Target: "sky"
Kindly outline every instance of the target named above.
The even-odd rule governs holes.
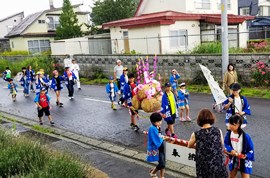
[[[49,9],[49,0],[1,0],[0,5],[0,19],[2,19],[11,15],[24,11],[24,13],[25,17],[30,14],[44,10]],[[91,7],[93,3],[93,0],[70,0],[71,4],[77,4],[84,3],[86,8],[87,8],[90,10],[89,4]],[[54,6],[57,7],[62,7],[63,0],[54,0]]]

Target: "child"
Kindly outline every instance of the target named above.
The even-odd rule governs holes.
[[[27,77],[30,82],[30,88],[31,92],[35,93],[34,89],[33,84],[35,80],[35,76],[34,78],[35,74],[34,69],[33,71],[31,66],[28,66],[26,72]]]
[[[171,73],[170,79],[170,83],[174,94],[177,99],[177,93],[178,95],[177,91],[178,79],[180,79],[180,75],[178,73],[174,68]]]
[[[22,76],[20,80],[21,86],[23,86],[24,90],[23,91],[25,97],[28,97],[29,95],[29,86],[30,82],[28,76],[27,78],[26,67],[22,67]]]
[[[225,137],[224,144],[226,152],[229,154],[229,162],[230,178],[236,178],[238,170],[239,171],[240,171],[242,175],[243,178],[247,178],[251,177],[249,176],[252,172],[252,161],[254,161],[254,148],[252,140],[250,136],[241,129],[242,121],[243,119],[241,115],[237,114],[230,117],[228,123],[229,121],[229,126],[230,130],[227,133]]]
[[[43,125],[42,116],[43,118],[43,111],[47,117],[48,115],[48,120],[49,120],[51,125],[52,125],[53,127],[54,123],[50,114],[50,108],[51,110],[50,102],[50,98],[46,93],[46,88],[44,87],[42,87],[40,93],[35,97],[34,102],[35,102],[37,106],[38,114],[40,125]]]
[[[165,169],[165,150],[163,140],[161,133],[161,129],[162,117],[159,113],[154,113],[150,115],[150,120],[152,124],[149,129],[148,132],[147,151],[147,156],[146,160],[149,162],[154,162],[158,161],[158,164],[154,169],[150,170],[150,176],[156,178],[157,178],[156,172],[160,171],[160,177],[162,178],[164,177]]]
[[[109,82],[106,86],[106,91],[109,95],[109,96],[111,103],[111,108],[114,110],[116,110],[116,105],[115,107],[114,102],[116,99],[116,94],[120,92],[118,89],[117,85],[114,83],[114,79],[111,75],[109,78]]]
[[[13,102],[17,101],[16,100],[17,90],[17,84],[13,83],[13,79],[11,77],[9,80],[8,89],[10,89],[10,93],[12,97]]]
[[[71,70],[70,72],[70,67],[66,67],[65,70],[63,77],[64,77],[65,83],[68,90],[68,96],[70,100],[75,98],[74,97],[73,95],[74,93],[74,88],[75,80],[77,79],[75,75]]]
[[[3,73],[3,78],[5,81],[9,81],[10,78],[11,80],[11,72],[9,68],[10,67],[6,67],[6,69]]]
[[[191,121],[191,120],[189,116],[189,92],[185,89],[186,85],[184,82],[179,85],[180,89],[178,91],[178,106],[180,109],[180,121]],[[186,118],[183,117],[183,113],[186,108]]]
[[[244,120],[242,125],[241,126],[242,128],[246,127],[247,122],[246,115],[251,115],[250,107],[246,97],[240,95],[241,87],[238,83],[233,83],[235,84],[231,85],[232,95],[230,95],[228,99],[224,102],[224,109],[226,109],[227,110],[225,122],[228,127],[228,119],[233,115],[238,114],[242,116],[243,116]]]
[[[120,90],[121,94],[123,95],[123,90],[126,83],[128,83],[128,68],[124,67],[123,72],[123,73],[120,77],[120,87],[121,85]],[[119,105],[123,105],[124,101],[125,101],[123,97],[124,96],[121,96],[118,102]]]
[[[161,112],[163,117],[167,123],[167,127],[165,130],[166,135],[169,136],[176,138],[177,138],[177,136],[174,132],[174,128],[175,118],[178,117],[178,113],[177,111],[178,107],[177,107],[175,95],[171,92],[171,85],[168,81],[166,84],[165,82],[165,92],[162,97]]]
[[[138,131],[139,129],[139,128],[136,123],[136,119],[135,117],[138,113],[138,111],[133,108],[132,105],[132,97],[135,96],[134,88],[137,86],[135,82],[134,81],[135,77],[132,73],[128,75],[128,82],[129,83],[125,84],[123,92],[123,97],[127,103],[127,104],[129,108],[129,112],[131,116],[131,122],[130,127],[135,130],[133,131]]]
[[[53,73],[54,76],[52,78],[50,88],[53,89],[54,93],[55,91],[56,97],[56,105],[60,107],[63,107],[63,103],[60,102],[60,93],[63,88],[62,81],[64,80],[62,76],[59,76],[59,74],[57,70],[54,70]]]
[[[47,89],[49,85],[49,81],[45,78],[43,72],[38,71],[37,73],[36,80],[35,85],[36,83],[36,95],[37,95],[39,94],[42,87],[46,87],[44,88]],[[46,89],[46,95],[48,91]]]

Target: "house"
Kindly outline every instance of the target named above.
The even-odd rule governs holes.
[[[256,16],[258,14],[259,8],[258,4],[258,0],[238,0],[238,15],[247,15]]]
[[[110,29],[112,44],[112,50],[114,54],[128,52],[132,50],[142,53],[160,54],[175,53],[185,51],[189,51],[201,43],[221,40],[221,16],[220,14],[221,0],[196,0],[192,1],[188,0],[141,0],[134,17],[110,22],[102,24],[104,29]],[[228,14],[229,36],[229,47],[246,47],[248,38],[246,20],[254,18],[250,16],[238,16],[238,5],[237,0],[228,0]]]
[[[28,16],[20,23],[9,32],[6,36],[10,41],[11,51],[18,50],[29,51],[29,53],[40,53],[51,49],[50,45],[50,41],[53,41],[56,33],[56,28],[60,25],[59,18],[63,8],[54,8],[54,6],[50,4],[50,9],[34,13]],[[80,24],[89,24],[89,12],[85,12],[80,9],[81,4],[72,6],[74,11],[77,15],[79,25]],[[87,27],[84,25],[82,25],[82,31],[87,31]]]
[[[20,12],[9,16],[2,19],[0,19],[0,52],[6,51],[10,50],[9,40],[6,38],[5,37],[12,29],[13,27],[17,25],[23,20],[24,16],[24,12]]]

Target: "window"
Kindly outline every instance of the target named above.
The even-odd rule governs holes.
[[[231,0],[227,0],[227,9],[230,10],[231,10]],[[219,10],[221,10],[221,0],[219,0],[219,1],[217,5]]]
[[[124,38],[128,38],[128,31],[123,31],[123,36]]]
[[[48,30],[52,30],[55,31],[60,24],[59,20],[59,16],[49,16],[51,17],[47,17],[48,29]]]
[[[48,40],[29,40],[28,43],[28,48],[30,53],[39,53],[47,51],[51,49],[50,46],[50,41]]]
[[[9,25],[7,27],[7,32],[10,32],[13,28],[15,26]]]
[[[210,4],[211,6],[210,1],[211,0],[195,0],[194,4],[195,2],[195,8],[198,9],[210,9]]]
[[[170,47],[172,48],[176,48],[184,46],[187,46],[187,38],[188,38],[187,34],[187,30],[175,30],[173,31],[169,31]]]
[[[241,8],[240,11],[240,15],[249,15],[250,13],[250,8],[248,7],[244,7],[246,8]]]
[[[44,24],[45,22],[45,20],[38,20],[39,25],[40,24]]]

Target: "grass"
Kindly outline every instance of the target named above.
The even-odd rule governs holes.
[[[38,131],[42,133],[53,133],[54,131],[52,129],[43,127],[39,125],[33,125],[31,128],[34,130]]]
[[[40,144],[41,143],[32,141],[26,137],[22,136],[16,137],[12,136],[8,130],[4,130],[0,128],[0,177],[13,177],[36,178],[48,178],[52,177],[63,178],[74,178],[72,177],[80,178],[95,177],[98,172],[93,168],[89,166],[85,165],[77,159],[70,155],[58,152]]]
[[[96,85],[94,84],[102,85],[106,84],[110,81],[106,78],[102,78],[92,79],[93,80],[86,78],[80,78],[80,82],[83,84],[88,85]]]

